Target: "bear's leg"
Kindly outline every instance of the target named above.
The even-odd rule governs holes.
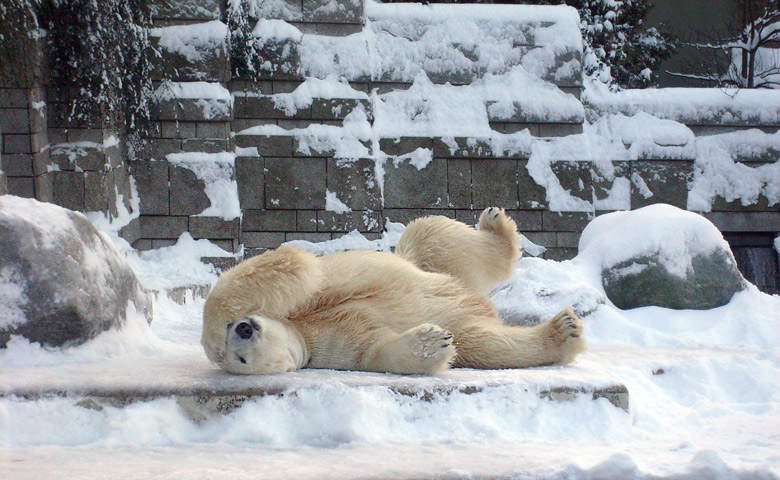
[[[550,320],[534,327],[513,327],[500,324],[483,325],[477,322],[464,328],[456,333],[455,343],[458,353],[454,366],[485,369],[516,368],[570,363],[577,355],[586,349],[586,343],[582,337],[583,327],[580,320],[571,309],[566,309]]]
[[[456,354],[452,333],[435,325],[426,323],[410,329],[400,334],[384,331],[379,338],[373,341],[373,346],[366,352],[362,367],[367,370],[404,374],[435,374],[449,367]]]

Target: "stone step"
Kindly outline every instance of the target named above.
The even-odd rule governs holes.
[[[629,411],[629,392],[623,384],[603,370],[585,366],[547,367],[513,370],[486,370],[454,369],[437,376],[406,376],[368,372],[354,372],[306,369],[279,375],[228,375],[211,365],[200,351],[175,355],[135,357],[130,361],[120,358],[107,359],[98,363],[62,365],[25,369],[23,374],[12,367],[0,373],[0,396],[23,398],[29,400],[57,397],[71,398],[76,405],[88,408],[101,409],[107,406],[119,407],[160,398],[175,398],[195,420],[217,413],[228,413],[252,398],[267,396],[290,396],[301,390],[338,388],[363,389],[383,388],[395,394],[425,402],[460,394],[475,395],[494,389],[509,387],[519,395],[526,393],[552,401],[563,402],[586,397],[594,400],[605,399],[614,407]]]
[[[150,35],[153,47],[159,55],[152,55],[152,79],[157,80],[226,82],[230,77],[227,40],[228,36],[227,26],[219,20],[209,22],[153,28]]]
[[[285,107],[280,95],[247,94],[242,92],[234,92],[234,118],[239,119],[286,119],[319,120],[325,121],[332,120],[342,120],[357,108],[362,108],[371,119],[372,106],[370,101],[366,99],[346,98],[313,98],[309,107],[297,108]]]
[[[162,82],[155,91],[155,96],[157,100],[156,120],[167,121],[221,122],[229,121],[232,117],[233,105],[231,94],[221,83],[215,82],[195,81],[197,82]]]

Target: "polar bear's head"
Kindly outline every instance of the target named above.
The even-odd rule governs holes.
[[[250,315],[233,322],[226,323],[223,332],[204,330],[202,343],[209,359],[225,371],[236,374],[275,374],[300,369],[308,362],[308,352],[302,337],[294,328],[284,322],[259,315]]]

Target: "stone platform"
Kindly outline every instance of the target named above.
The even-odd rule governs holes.
[[[347,389],[386,389],[396,395],[429,401],[460,394],[475,395],[494,389],[507,388],[520,397],[525,394],[556,401],[571,401],[583,397],[595,400],[603,398],[616,407],[629,411],[628,389],[608,373],[590,366],[544,367],[530,369],[485,371],[466,369],[454,369],[437,376],[406,376],[366,372],[347,372],[328,370],[303,370],[280,375],[239,376],[225,373],[209,363],[201,353],[193,350],[179,355],[134,355],[97,362],[35,367],[11,367],[0,373],[0,397],[15,397],[30,400],[58,397],[73,399],[74,404],[86,408],[123,407],[133,403],[163,398],[175,398],[192,419],[200,420],[217,413],[226,414],[255,397],[272,396],[293,396],[303,390],[326,389],[338,392]]]

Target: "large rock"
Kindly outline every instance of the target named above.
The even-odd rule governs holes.
[[[152,301],[150,294],[144,290],[133,272],[108,239],[98,232],[84,215],[53,205],[6,195],[0,197],[0,348],[5,347],[12,335],[20,335],[31,341],[50,346],[59,346],[79,344],[110,328],[123,324],[129,311],[135,310],[151,321]]]
[[[615,212],[596,218],[586,228],[581,238],[576,262],[591,266],[594,274],[600,274],[606,295],[617,308],[626,309],[648,306],[657,306],[675,309],[711,309],[727,304],[734,294],[744,289],[747,283],[739,272],[731,250],[719,231],[711,222],[700,215],[663,204],[658,204],[632,211]]]

